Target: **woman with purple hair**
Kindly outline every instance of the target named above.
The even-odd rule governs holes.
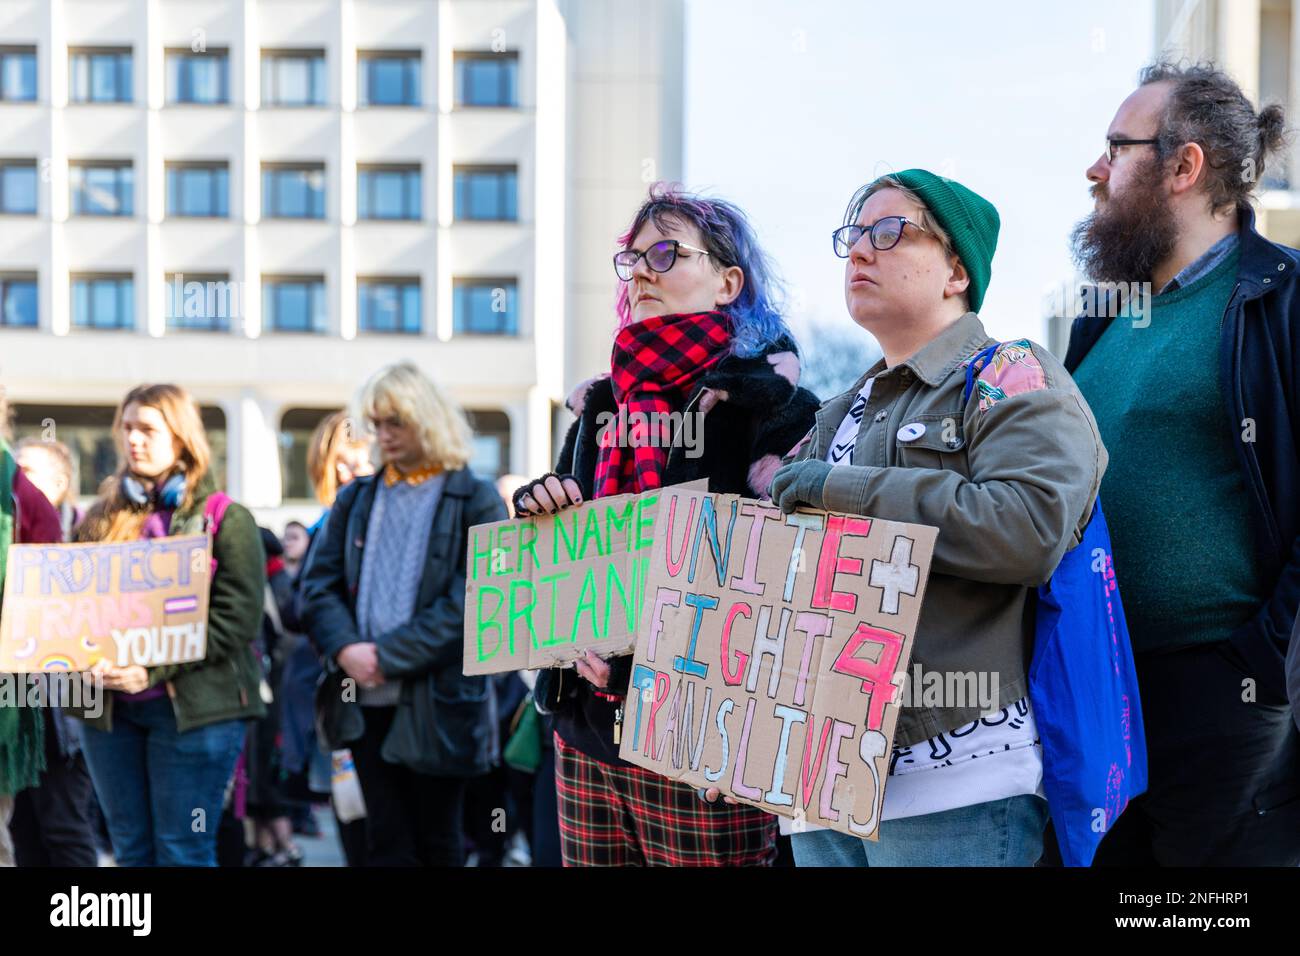
[[[651,189],[613,259],[619,287],[611,371],[579,385],[566,403],[578,418],[569,431],[554,471],[520,488],[513,497],[517,516],[552,514],[586,500],[705,478],[712,492],[764,497],[780,460],[812,427],[819,400],[798,385],[799,363],[796,346],[776,303],[776,280],[744,214],[730,202],[694,196],[661,184]],[[542,709],[555,715],[556,770],[563,863],[569,866],[632,865],[771,865],[776,855],[776,818],[754,808],[705,803],[692,788],[620,760],[618,752],[632,657],[624,654],[605,661],[589,651],[573,671],[549,668],[540,674],[534,694]]]

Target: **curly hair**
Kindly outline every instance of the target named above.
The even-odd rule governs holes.
[[[740,267],[744,277],[742,288],[736,299],[725,308],[734,323],[733,350],[739,357],[753,357],[784,336],[793,339],[781,313],[781,285],[770,260],[759,244],[752,226],[743,211],[730,202],[686,192],[680,185],[660,182],[653,185],[626,232],[618,240],[621,248],[627,249],[647,222],[664,232],[672,226],[690,225],[696,228],[715,268]],[[620,330],[632,321],[628,282],[620,282],[617,303]]]
[[[1183,145],[1194,142],[1204,150],[1206,161],[1205,187],[1214,212],[1245,205],[1266,167],[1266,160],[1285,146],[1289,137],[1282,105],[1268,104],[1258,114],[1234,78],[1210,62],[1176,62],[1163,58],[1145,67],[1139,75],[1139,86],[1170,82],[1171,90],[1157,131],[1155,149],[1160,162],[1169,158]]]

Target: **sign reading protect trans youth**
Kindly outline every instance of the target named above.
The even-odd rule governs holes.
[[[658,504],[660,521],[645,577],[650,585],[643,604],[621,738],[621,758],[695,787],[715,787],[740,801],[795,820],[875,839],[899,704],[896,699],[907,669],[937,529],[846,514],[808,511],[785,515],[772,505],[743,498],[667,488]]]
[[[206,629],[211,573],[210,539],[206,534],[111,543],[14,545],[9,549],[0,626],[0,672],[85,671],[103,657],[115,666],[171,664],[202,660],[206,653]]]

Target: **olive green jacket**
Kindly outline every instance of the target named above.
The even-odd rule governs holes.
[[[206,654],[202,661],[149,668],[149,687],[165,682],[180,732],[224,720],[263,717],[267,711],[260,694],[261,667],[252,645],[261,630],[266,579],[265,558],[260,533],[249,510],[232,501],[221,520],[213,546],[217,567],[210,586]],[[216,487],[209,476],[199,483],[190,508],[174,511],[168,532],[172,535],[203,533],[205,521],[204,504]],[[89,726],[111,731],[113,694],[105,694],[102,714],[96,718],[82,717]]]
[[[1032,642],[1034,589],[1048,580],[1066,551],[1082,538],[1108,458],[1090,409],[1064,367],[1043,347],[1024,340],[1007,344],[982,371],[968,401],[963,403],[967,362],[996,340],[989,338],[977,314],[968,312],[908,360],[889,369],[882,358],[851,389],[821,405],[814,428],[784,461],[824,460],[841,422],[867,379],[875,378],[850,462],[831,467],[822,487],[823,509],[933,526],[939,530],[908,673],[973,674],[991,689],[997,675],[996,711],[1028,694],[1027,661]],[[964,725],[987,711],[969,694],[947,696],[939,705],[913,706],[922,688],[912,687],[903,702],[897,732],[899,742],[914,743]]]

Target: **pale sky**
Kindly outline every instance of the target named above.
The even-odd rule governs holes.
[[[842,295],[843,261],[834,257],[829,238],[854,190],[880,173],[920,166],[958,180],[994,203],[1003,223],[982,316],[990,334],[1003,339],[1025,336],[1045,341],[1043,296],[1072,278],[1068,232],[1091,208],[1084,171],[1101,153],[1107,128],[1120,102],[1135,87],[1137,71],[1154,56],[1154,3],[1129,0],[1094,0],[1087,4],[1044,3],[1039,0],[989,0],[979,3],[932,0],[902,4],[847,0],[687,0],[686,137],[686,185],[735,201],[750,214],[788,284],[794,319],[849,323]]]

